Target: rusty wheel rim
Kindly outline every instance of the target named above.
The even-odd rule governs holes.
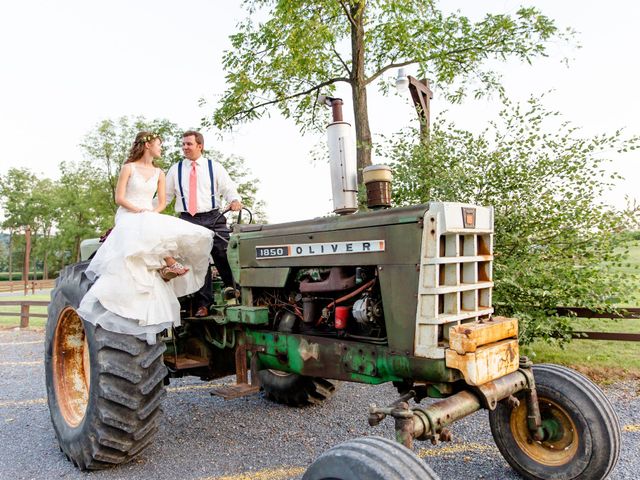
[[[66,423],[72,427],[77,427],[82,421],[85,415],[89,396],[90,378],[90,362],[88,345],[82,321],[73,308],[67,307],[60,313],[53,339],[52,361],[53,369],[53,381],[56,398],[60,411]]]
[[[571,417],[564,408],[552,400],[540,398],[539,403],[543,429],[545,434],[543,441],[535,440],[532,436],[527,425],[527,406],[526,401],[521,401],[520,405],[513,410],[510,420],[510,427],[517,444],[524,453],[538,463],[549,466],[558,466],[565,465],[573,459],[579,447],[578,431]]]

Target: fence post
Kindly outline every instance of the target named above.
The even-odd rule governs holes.
[[[21,304],[20,313],[20,328],[28,328],[29,324],[29,307],[31,307],[27,304]]]

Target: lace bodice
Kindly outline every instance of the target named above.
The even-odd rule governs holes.
[[[130,164],[131,172],[126,187],[125,194],[125,198],[131,203],[137,207],[152,210],[153,206],[152,201],[157,188],[160,169],[156,168],[154,173],[150,178],[146,179],[141,172],[139,172],[134,163]],[[116,214],[116,221],[121,214],[130,213],[130,211],[120,206]]]

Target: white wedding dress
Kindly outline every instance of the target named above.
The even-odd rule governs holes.
[[[78,312],[84,320],[111,331],[135,335],[151,344],[155,343],[157,333],[174,325],[180,325],[180,307],[177,298],[199,290],[205,282],[213,240],[213,233],[205,228],[168,215],[151,212],[134,213],[120,206],[116,214],[115,226],[95,255],[86,271],[87,278],[96,281],[82,299]],[[156,169],[151,178],[147,179],[131,164],[132,170],[126,188],[126,199],[137,207],[151,210],[160,170]],[[165,265],[163,258],[173,256],[190,271],[165,283],[158,271]]]

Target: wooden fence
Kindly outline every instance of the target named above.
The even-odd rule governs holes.
[[[20,328],[28,328],[30,318],[47,318],[47,313],[34,313],[30,312],[30,307],[35,306],[43,306],[47,307],[49,305],[49,301],[45,300],[41,301],[13,300],[0,300],[0,308],[4,306],[19,306],[20,310],[19,314],[20,320]],[[0,317],[14,317],[18,315],[17,312],[12,312],[0,311]]]
[[[597,312],[589,309],[576,307],[557,307],[558,314],[562,316],[570,316],[578,318],[595,318],[618,319],[637,319],[640,321],[640,307],[631,307],[623,309],[618,309],[612,312]],[[640,333],[596,332],[598,331],[574,331],[572,335],[573,339],[607,340],[624,341],[640,341]]]
[[[55,279],[50,279],[46,280],[30,280],[25,283],[24,281],[0,281],[0,293],[15,292],[21,292],[26,293],[30,292],[34,294],[36,290],[49,289],[53,288],[55,283]]]

